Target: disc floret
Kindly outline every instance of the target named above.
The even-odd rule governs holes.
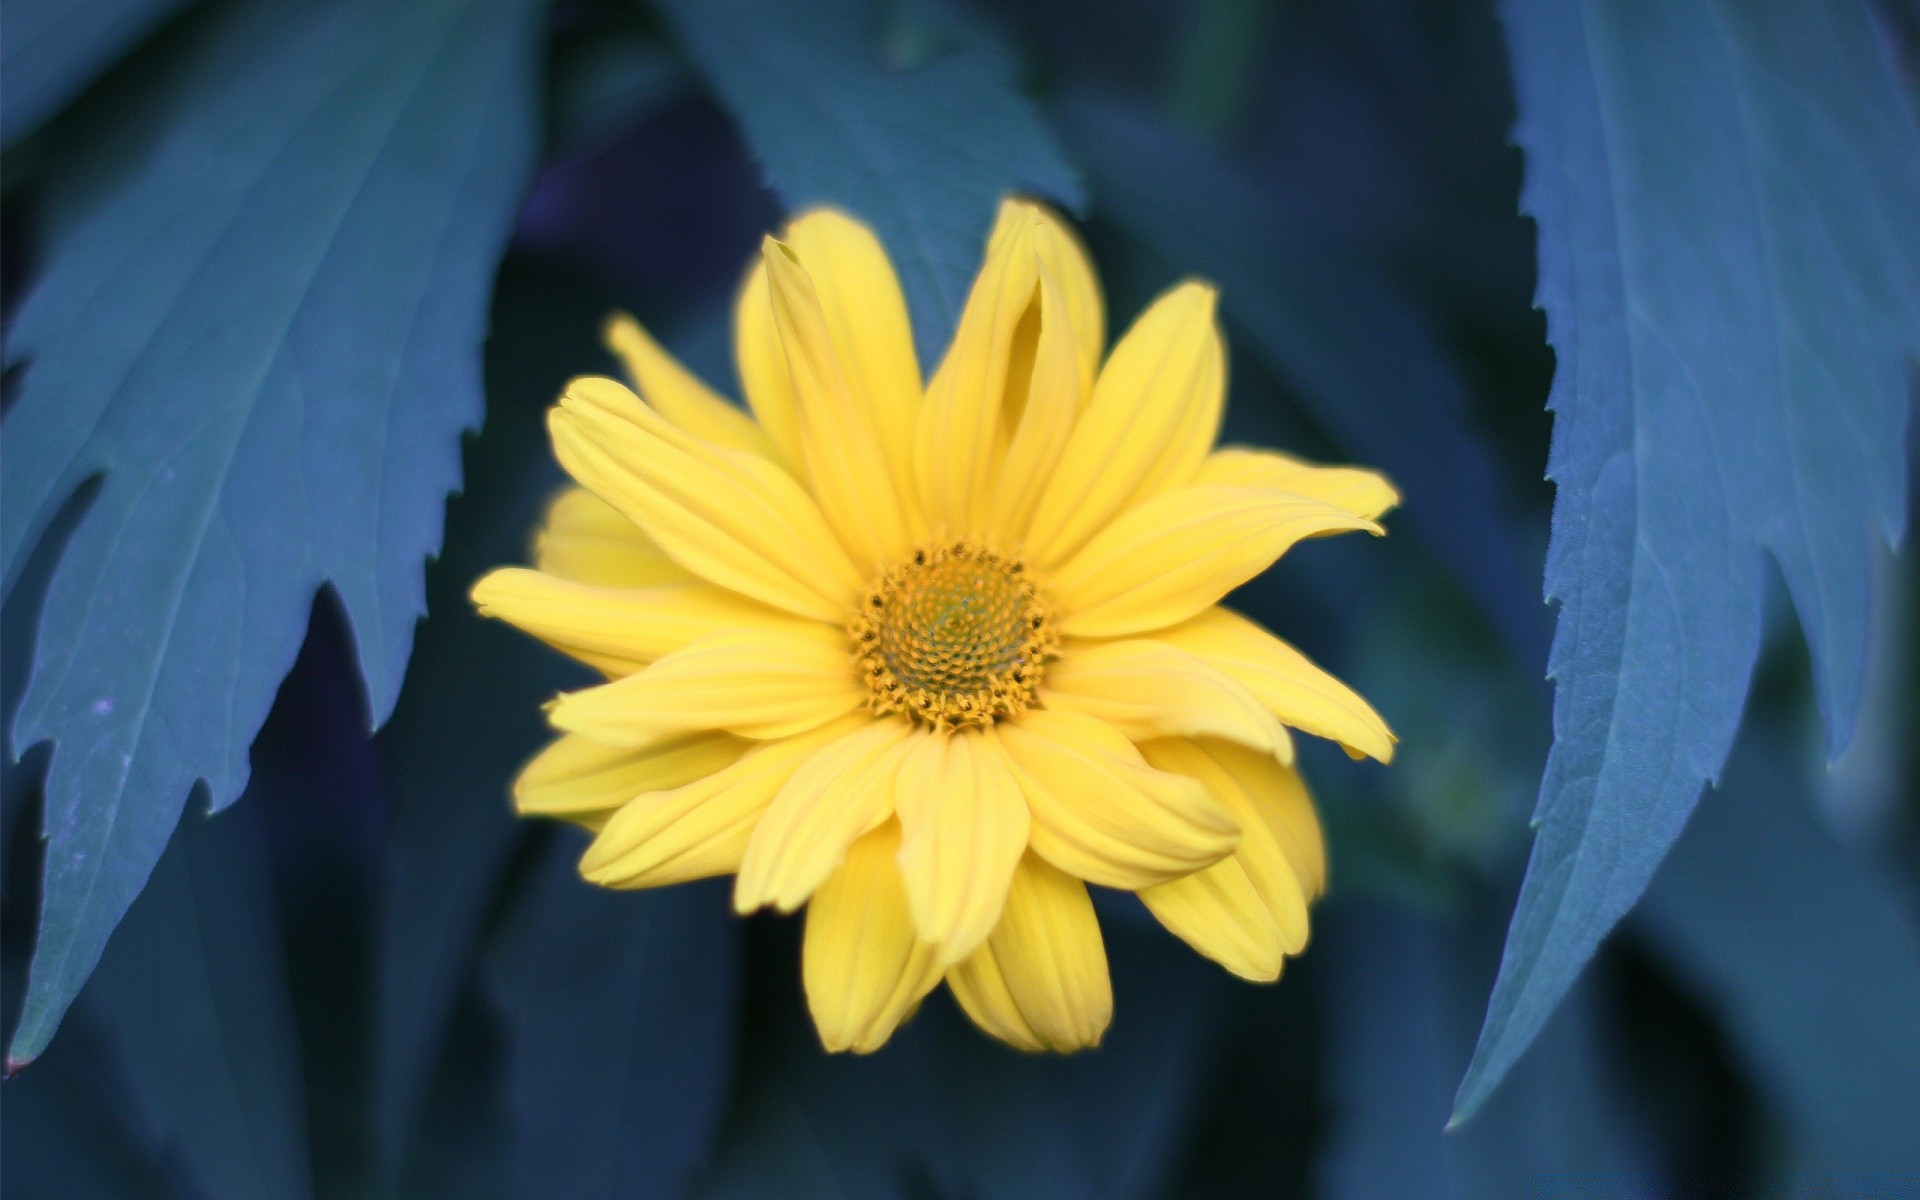
[[[1046,661],[1057,654],[1059,642],[1054,616],[1020,560],[966,540],[944,540],[922,548],[882,574],[863,599],[849,626],[859,670],[869,689],[869,708],[878,714],[903,713],[938,730],[983,726],[1022,714],[1032,706]]]

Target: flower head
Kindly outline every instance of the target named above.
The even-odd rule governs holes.
[[[576,820],[597,834],[580,866],[591,882],[639,888],[734,873],[736,908],[807,909],[802,976],[818,1030],[828,1049],[874,1050],[943,978],[976,1024],[1019,1048],[1069,1050],[1098,1043],[1111,1015],[1111,984],[1087,884],[1135,891],[1167,928],[1239,976],[1270,981],[1307,940],[1307,908],[1326,882],[1320,826],[1293,761],[1288,725],[1386,761],[1394,738],[1363,700],[1290,646],[1217,603],[1301,539],[1376,526],[1397,496],[1378,474],[1250,449],[1215,449],[1226,366],[1211,286],[1183,282],[1152,304],[1101,363],[1105,317],[1093,271],[1071,233],[1044,208],[1006,202],[947,355],[923,389],[900,288],[882,246],[862,224],[832,210],[807,213],[765,244],[737,305],[737,361],[751,415],[718,397],[624,316],[607,328],[639,394],[609,379],[575,379],[550,415],[555,451],[579,485],[556,498],[535,543],[536,569],[501,568],[475,585],[475,603],[604,672],[609,682],[558,697],[548,714],[562,736],[528,765],[514,787],[521,812]]]

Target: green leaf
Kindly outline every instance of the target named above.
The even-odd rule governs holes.
[[[1813,815],[1791,764],[1758,731],[1733,758],[1725,787],[1705,798],[1648,891],[1633,920],[1679,976],[1710,1001],[1765,1094],[1785,1117],[1814,1176],[1920,1180],[1920,1140],[1913,1136],[1913,1102],[1920,1088],[1920,930],[1907,895],[1866,860],[1844,849]]]
[[[44,123],[175,12],[186,6],[186,0],[22,0],[6,8],[4,38],[0,38],[0,143],[9,144]]]
[[[910,69],[888,70],[861,5],[847,0],[798,5],[771,0],[656,0],[656,6],[679,33],[692,57],[739,123],[770,184],[791,211],[813,204],[838,205],[869,223],[889,250],[908,302],[923,372],[930,373],[947,344],[978,268],[999,199],[1011,191],[1053,199],[1077,211],[1083,204],[1078,180],[1033,108],[1016,90],[1004,60],[977,48],[958,49]]]
[[[104,478],[54,572],[12,745],[54,742],[46,793],[47,873],[39,942],[13,1058],[37,1055],[153,865],[197,781],[222,808],[246,782],[246,750],[300,644],[315,589],[332,584],[352,622],[376,720],[392,706],[422,603],[421,561],[438,546],[444,495],[457,484],[458,435],[479,417],[478,351],[489,284],[535,156],[532,86],[540,7],[534,0],[360,0],[320,7],[279,0],[252,0],[191,23],[76,116],[53,165],[46,201],[54,242],[13,330],[8,361],[30,363],[0,451],[0,550],[9,580],[66,498],[90,477]]]
[[[1548,474],[1558,486],[1546,589],[1562,606],[1552,657],[1556,737],[1534,817],[1538,832],[1482,1035],[1457,1099],[1458,1117],[1471,1113],[1520,1054],[1606,933],[1635,902],[1731,747],[1757,651],[1765,558],[1779,564],[1808,638],[1831,755],[1849,742],[1867,658],[1871,541],[1901,534],[1909,361],[1920,347],[1920,139],[1868,12],[1857,0],[1667,3],[1650,0],[1510,0],[1505,9],[1521,104],[1518,138],[1528,157],[1523,204],[1540,225],[1540,302],[1559,361],[1550,404],[1557,416]]]

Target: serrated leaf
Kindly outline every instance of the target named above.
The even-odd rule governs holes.
[[[1546,587],[1562,607],[1552,658],[1555,737],[1535,816],[1538,833],[1479,1045],[1456,1102],[1460,1118],[1472,1112],[1516,1059],[1607,932],[1634,903],[1728,753],[1757,652],[1764,559],[1779,564],[1810,643],[1830,754],[1849,741],[1867,656],[1870,541],[1901,533],[1908,364],[1920,344],[1920,139],[1867,11],[1855,1],[1672,4],[1638,0],[1512,0],[1504,7],[1521,100],[1518,137],[1528,157],[1523,206],[1540,225],[1540,302],[1559,361],[1550,404],[1557,416],[1548,474],[1558,486]]]
[[[1403,521],[1450,567],[1522,661],[1539,661],[1547,637],[1527,567],[1516,550],[1518,527],[1498,498],[1496,463],[1468,419],[1466,391],[1459,374],[1422,316],[1363,258],[1310,225],[1283,213],[1242,174],[1150,113],[1112,100],[1080,95],[1059,107],[1061,127],[1088,173],[1100,213],[1143,241],[1180,270],[1201,274],[1220,286],[1222,307],[1243,348],[1286,384],[1320,428],[1354,458],[1387,472],[1406,496],[1392,520]]]
[[[588,839],[576,828],[555,828],[503,923],[490,954],[509,1019],[516,1161],[521,1194],[628,1200],[683,1197],[709,1157],[732,1078],[742,966],[741,925],[731,913],[727,880],[644,892],[609,891],[583,882],[576,866]]]
[[[171,15],[185,6],[187,0],[24,0],[6,7],[0,29],[0,143],[9,144],[44,123]]]
[[[491,566],[525,560],[540,513],[563,479],[547,445],[543,414],[567,379],[584,371],[614,371],[595,334],[607,308],[600,294],[570,278],[532,271],[509,256],[497,282],[486,359],[488,414],[483,433],[466,446],[464,493],[450,503],[444,551],[428,572],[429,606],[400,700],[378,742],[395,813],[388,835],[388,875],[381,893],[376,1062],[382,1163],[390,1184],[404,1171],[423,1127],[423,1112],[463,992],[474,985],[485,931],[516,850],[535,825],[515,817],[508,792],[514,774],[550,735],[539,706],[558,691],[585,682],[585,669],[498,621],[479,618],[467,596],[473,581]]]
[[[1736,754],[1724,788],[1705,798],[1632,919],[1679,977],[1710,1002],[1761,1088],[1784,1117],[1814,1176],[1868,1180],[1920,1179],[1920,1140],[1913,1137],[1913,1100],[1920,1091],[1920,929],[1908,895],[1869,861],[1845,850],[1809,810],[1790,762],[1756,736]]]
[[[923,372],[930,373],[947,344],[979,264],[999,198],[1010,191],[1034,194],[1078,210],[1083,204],[1078,180],[1030,103],[1016,90],[1004,59],[977,48],[958,49],[910,69],[888,70],[862,5],[842,0],[798,6],[771,0],[655,0],[699,67],[738,121],[770,184],[790,210],[817,203],[840,206],[869,223],[889,250],[907,298]]]
[[[8,361],[30,363],[0,449],[0,547],[9,579],[68,495],[92,476],[104,479],[54,572],[12,746],[54,742],[46,792],[47,874],[39,944],[13,1058],[37,1055],[150,870],[197,780],[220,809],[246,782],[246,750],[298,648],[315,589],[331,583],[351,618],[376,720],[392,706],[422,603],[421,564],[438,545],[444,495],[457,485],[458,435],[479,417],[478,359],[487,291],[534,157],[535,0],[356,0],[329,6],[254,0],[193,23],[75,117],[50,178],[47,268],[16,320]]]

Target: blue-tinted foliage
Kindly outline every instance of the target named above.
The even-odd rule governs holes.
[[[0,143],[10,144],[51,117],[172,13],[184,7],[186,0],[24,0],[8,5],[0,16]]]
[[[951,335],[979,262],[999,198],[1010,190],[1035,194],[1078,209],[1082,199],[1077,179],[1030,104],[1015,90],[1005,61],[979,48],[956,49],[922,65],[885,64],[862,6],[842,1],[796,6],[772,0],[656,0],[725,105],[735,115],[770,184],[791,210],[822,203],[843,207],[872,225],[893,257],[909,305],[923,372],[930,374]]]
[[[1801,1168],[1814,1178],[1872,1186],[1891,1179],[1920,1180],[1920,1138],[1916,1138],[1914,1102],[1920,1088],[1920,930],[1909,895],[1882,878],[1876,866],[1843,849],[1810,811],[1791,763],[1759,733],[1733,758],[1724,787],[1707,796],[1650,887],[1634,921],[1685,980],[1722,1015],[1734,1044],[1794,1134]]]
[[[588,839],[569,827],[553,831],[491,954],[509,1022],[519,1194],[634,1200],[684,1197],[695,1174],[706,1167],[733,1075],[741,967],[740,934],[725,881],[637,894],[595,888],[580,879],[575,865]]]
[[[1291,388],[1310,415],[1345,453],[1387,472],[1405,495],[1393,522],[1404,521],[1448,563],[1522,662],[1536,662],[1544,652],[1545,628],[1530,571],[1517,551],[1516,523],[1499,501],[1494,456],[1469,421],[1461,376],[1421,314],[1359,252],[1273,205],[1247,178],[1145,111],[1084,97],[1062,107],[1062,127],[1088,173],[1101,214],[1133,231],[1170,263],[1218,283],[1225,314],[1245,336],[1241,345]]]
[[[1472,1112],[1526,1046],[1604,935],[1637,899],[1731,745],[1757,651],[1764,557],[1779,563],[1807,634],[1831,753],[1848,744],[1866,661],[1871,540],[1898,537],[1904,508],[1903,438],[1910,362],[1920,344],[1920,141],[1868,12],[1856,1],[1687,4],[1515,0],[1505,7],[1520,104],[1519,139],[1528,157],[1523,203],[1540,227],[1539,294],[1558,357],[1550,476],[1558,486],[1546,591],[1563,605],[1552,656],[1556,739],[1535,812],[1538,834],[1476,1056],[1460,1089],[1459,1112]]]
[[[47,788],[45,905],[30,994],[11,1052],[23,1060],[38,1054],[170,835],[190,789],[203,780],[216,810],[237,796],[246,778],[246,751],[302,638],[314,589],[330,581],[351,618],[376,718],[392,707],[422,604],[421,560],[438,546],[443,498],[457,483],[457,435],[479,419],[478,353],[488,285],[533,158],[531,2],[497,5],[449,0],[314,5],[258,0],[217,11],[157,49],[76,119],[49,178],[47,265],[13,327],[8,361],[28,363],[24,391],[8,415],[0,532],[9,579],[67,496],[90,477],[105,477],[53,576],[12,746],[55,742]]]
[[[190,817],[158,863],[145,889],[119,926],[81,1000],[91,1020],[122,1055],[130,1095],[159,1142],[167,1146],[194,1193],[219,1200],[297,1200],[313,1194],[301,1062],[257,804],[211,818]]]

